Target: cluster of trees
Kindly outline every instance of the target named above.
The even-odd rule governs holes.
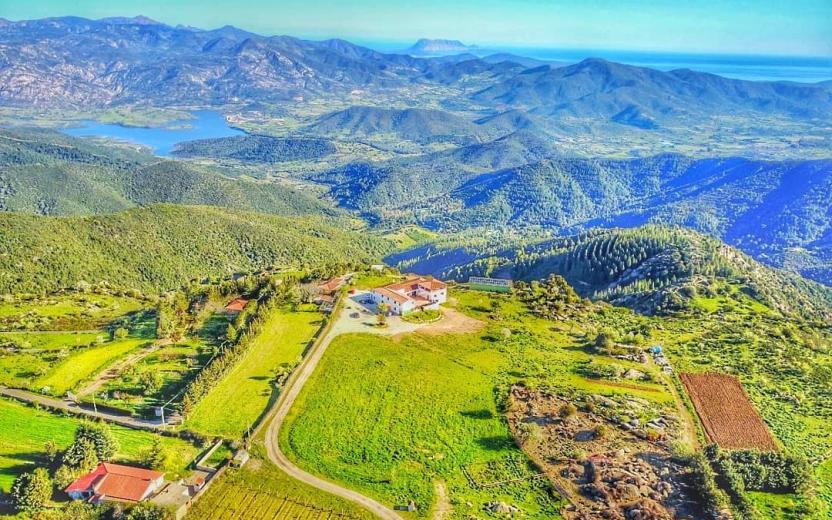
[[[212,359],[187,386],[184,392],[181,405],[183,415],[187,415],[199,402],[235,365],[242,358],[271,312],[281,305],[289,303],[297,296],[297,280],[289,278],[279,283],[266,283],[259,290],[256,298],[251,300],[236,318],[234,324],[229,325],[227,343],[223,350]]]
[[[158,205],[95,217],[51,219],[6,212],[0,213],[0,244],[5,254],[0,255],[0,292],[51,292],[75,285],[83,280],[94,283],[104,280],[117,287],[134,287],[147,292],[164,291],[210,275],[226,276],[239,272],[255,272],[280,266],[297,267],[335,263],[372,263],[390,251],[391,244],[379,236],[350,229],[351,222],[313,217],[285,217],[202,206]]]
[[[519,298],[527,304],[535,314],[545,318],[552,319],[584,306],[586,302],[579,296],[563,277],[552,274],[544,282],[533,281],[527,284],[521,282],[515,285],[515,292]]]
[[[703,455],[713,469],[716,481],[725,491],[730,499],[735,515],[742,520],[762,520],[764,517],[748,496],[748,491],[758,491],[776,493],[797,493],[803,497],[799,512],[809,517],[816,511],[817,506],[814,494],[814,482],[812,469],[805,458],[793,454],[780,452],[762,452],[754,450],[744,450],[728,451],[722,450],[716,445],[709,445],[705,450]]]
[[[105,423],[82,422],[76,431],[73,443],[62,454],[54,442],[48,442],[44,447],[47,459],[51,466],[56,468],[51,477],[48,468],[36,468],[34,471],[20,474],[16,479],[11,489],[11,497],[17,509],[30,513],[42,509],[49,501],[52,495],[53,484],[62,490],[80,476],[95,469],[100,462],[110,460],[118,450],[118,443]]]
[[[111,461],[120,448],[107,423],[100,422],[83,421],[77,428],[72,444],[63,451],[51,440],[44,445],[44,451],[48,466],[37,468],[30,472],[22,473],[15,479],[11,491],[11,498],[17,510],[31,514],[37,512],[43,517],[42,510],[48,506],[53,493],[53,487],[61,491],[82,475],[92,471],[102,462]],[[131,509],[126,515],[122,514],[121,508],[96,508],[84,503],[72,503],[62,510],[52,511],[44,517],[59,520],[98,519],[121,518],[125,520],[163,520],[168,517],[166,511],[149,504],[142,504]],[[170,457],[160,438],[156,437],[152,445],[142,453],[140,465],[163,471]]]
[[[786,272],[766,268],[740,252],[729,248],[717,240],[686,229],[652,225],[629,229],[594,229],[573,236],[544,239],[532,235],[524,239],[504,233],[486,242],[469,234],[426,248],[424,253],[402,265],[416,263],[454,279],[466,279],[470,276],[509,276],[517,280],[542,279],[553,273],[562,276],[583,296],[633,308],[651,314],[666,314],[690,309],[692,299],[698,295],[715,296],[727,283],[743,289],[744,294],[786,314],[809,316],[825,315],[832,306],[832,293],[829,289]],[[442,270],[442,261],[453,265]]]

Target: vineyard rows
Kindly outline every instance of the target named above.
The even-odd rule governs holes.
[[[275,493],[269,490],[261,489],[254,489],[223,481],[216,484],[214,489],[197,502],[189,517],[196,519],[241,520],[291,519],[296,520],[325,520],[348,519],[352,516],[339,512],[318,508]]]

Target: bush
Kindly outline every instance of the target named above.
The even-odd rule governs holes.
[[[52,482],[46,469],[42,468],[38,468],[30,473],[23,473],[16,478],[11,489],[11,498],[16,508],[21,511],[30,513],[35,512],[45,507],[51,497],[52,491]]]
[[[169,511],[157,505],[147,502],[141,502],[132,508],[125,516],[125,520],[170,520],[173,516]]]
[[[572,403],[567,403],[560,408],[558,413],[561,418],[566,419],[575,416],[577,412],[577,408]]]

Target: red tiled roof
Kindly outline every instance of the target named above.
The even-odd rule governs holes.
[[[151,489],[153,483],[164,475],[156,471],[108,463],[101,463],[94,471],[82,476],[66,488],[66,492],[92,492],[96,495],[101,495],[111,498],[122,500],[139,501],[145,498]]]
[[[98,477],[103,476],[106,472],[103,464],[100,464],[95,470],[80,477],[68,486],[65,490],[67,493],[74,492],[80,492],[89,490],[94,482]]]
[[[420,286],[430,291],[439,290],[445,288],[446,284],[439,280],[422,277],[417,277],[413,278],[408,278],[403,282],[391,284],[385,287],[391,290],[415,290]]]
[[[249,300],[242,298],[236,298],[231,301],[225,306],[225,310],[231,312],[241,312],[249,301]]]
[[[319,285],[320,289],[325,292],[333,292],[339,289],[344,283],[343,277],[337,277],[329,280]]]

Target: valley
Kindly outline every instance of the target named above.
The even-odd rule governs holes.
[[[832,518],[832,95],[829,82],[749,81],[703,72],[728,66],[718,60],[698,70],[620,63],[593,55],[554,61],[483,49],[452,39],[423,39],[395,54],[340,40],[261,35],[231,25],[209,30],[147,19],[63,17],[0,22],[0,515],[23,520],[319,519],[820,520]],[[143,496],[125,499],[102,488],[93,471],[144,475]]]

